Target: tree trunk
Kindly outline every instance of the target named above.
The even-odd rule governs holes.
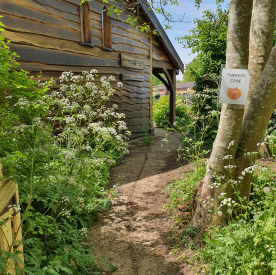
[[[223,104],[221,114],[218,132],[209,161],[205,177],[203,181],[202,188],[199,194],[197,194],[198,201],[193,218],[194,223],[210,222],[213,218],[213,214],[207,212],[209,208],[216,210],[218,206],[219,202],[216,198],[221,192],[222,186],[218,188],[213,188],[216,181],[215,177],[224,175],[231,176],[224,168],[224,166],[229,164],[228,161],[223,159],[225,155],[231,155],[235,156],[237,146],[229,146],[230,143],[238,144],[240,131],[242,125],[243,113],[243,109],[234,108],[226,104]],[[227,38],[226,68],[233,69],[241,66],[242,65],[248,66],[249,46],[249,39],[252,5],[252,0],[230,0],[229,9],[229,18]],[[228,186],[224,184],[225,189],[222,191],[227,193],[228,197],[232,197],[232,191]],[[234,160],[230,161],[233,165]]]
[[[245,116],[251,100],[253,94],[256,88],[271,52],[273,45],[273,41],[275,24],[276,0],[254,0],[252,14],[251,26],[250,35],[250,44],[249,59],[248,68],[251,72],[250,82],[248,95],[244,116]]]
[[[276,4],[275,0],[254,0],[253,5],[251,24],[250,37],[250,45],[249,60],[248,69],[251,70],[251,75],[248,95],[247,102],[245,107],[244,116],[245,116],[253,94],[256,88],[268,59],[272,49],[273,45],[273,41],[275,22],[275,10]],[[264,157],[266,149],[264,145],[260,145],[259,154]]]
[[[243,170],[255,163],[256,154],[250,157],[244,153],[246,152],[257,152],[259,147],[257,145],[262,139],[264,135],[272,113],[275,107],[276,101],[276,45],[275,45],[268,60],[260,80],[253,95],[244,120],[240,136],[236,158],[237,168],[236,177],[240,176]],[[240,185],[240,197],[249,197],[251,178],[251,174],[246,173],[245,176]]]

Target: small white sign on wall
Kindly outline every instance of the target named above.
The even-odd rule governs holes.
[[[223,69],[222,74],[220,90],[219,103],[232,104],[244,105],[246,104],[249,87],[250,77],[250,70],[240,69]]]

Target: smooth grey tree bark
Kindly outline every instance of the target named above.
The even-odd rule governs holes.
[[[250,44],[249,59],[248,68],[251,72],[250,82],[247,103],[245,107],[245,115],[249,106],[251,99],[256,88],[271,52],[273,45],[274,30],[275,24],[276,0],[254,0],[253,4],[251,24],[250,35]]]
[[[237,144],[239,140],[239,136],[243,118],[243,109],[239,109],[223,103],[218,131],[216,139],[213,145],[213,149],[206,169],[206,174],[201,184],[197,188],[197,205],[193,217],[194,223],[203,222],[208,222],[212,220],[213,215],[207,212],[208,208],[216,210],[220,201],[216,198],[221,192],[222,188],[212,188],[216,181],[216,177],[225,175],[230,176],[223,166],[230,164],[223,158],[227,155],[231,155],[235,156],[237,146],[228,147],[231,142]],[[248,65],[249,49],[249,42],[250,26],[253,0],[230,0],[229,7],[229,16],[227,37],[226,68],[232,69]],[[228,196],[232,197],[231,189],[225,182],[225,187],[223,191],[227,193]],[[234,160],[231,161],[234,165]]]
[[[245,116],[253,94],[257,86],[259,80],[266,64],[270,54],[273,46],[273,42],[275,21],[275,12],[276,1],[272,0],[254,0],[253,5],[252,17],[251,21],[250,40],[250,45],[249,60],[248,69],[251,70],[251,76],[248,96],[247,103],[245,107],[244,116]],[[259,154],[263,157],[265,154],[266,149],[264,145],[262,145],[259,150]]]
[[[246,152],[260,152],[259,145],[257,150],[257,144],[263,141],[266,128],[275,105],[274,98],[270,96],[273,91],[267,91],[266,89],[272,76],[268,71],[269,70],[268,66],[272,66],[274,52],[271,53],[273,42],[275,24],[276,2],[275,0],[254,0],[252,14],[250,38],[250,46],[249,63],[248,67],[251,71],[250,84],[247,102],[245,109],[244,119],[237,150],[236,159],[237,169],[236,174],[236,178],[240,176],[243,170],[255,162],[256,155],[249,156],[244,154]],[[249,197],[251,178],[251,174],[246,174],[246,177],[241,181],[239,189],[242,197]],[[267,63],[266,71],[263,74],[263,72]],[[259,103],[256,104],[256,98],[258,98]],[[252,97],[254,97],[254,100],[251,105]],[[267,65],[268,58],[271,59]],[[255,118],[257,114],[260,117]],[[261,113],[258,114],[261,108]]]
[[[256,154],[250,157],[244,153],[249,152],[258,152],[259,146],[261,145],[257,145],[263,138],[272,113],[276,104],[276,45],[275,45],[256,88],[254,92],[246,113],[243,124],[238,145],[238,148],[236,156],[236,164],[237,166],[236,177],[241,176],[242,171],[246,168],[254,164]],[[244,179],[240,182],[240,197],[249,197],[249,195],[251,184],[251,174],[246,173]]]

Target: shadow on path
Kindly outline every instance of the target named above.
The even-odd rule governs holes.
[[[148,146],[144,146],[142,140],[134,140],[130,142],[129,151],[131,152],[123,158],[120,165],[112,168],[111,172],[111,176],[110,187],[118,183],[123,184],[129,183],[135,181],[158,174],[173,170],[180,167],[180,163],[184,166],[189,163],[185,160],[177,161],[177,149],[183,144],[180,140],[178,135],[174,132],[170,131],[166,131],[163,129],[155,128],[155,134],[152,145]],[[161,143],[165,144],[161,139],[167,138],[170,150],[170,153],[165,146],[161,147]]]
[[[130,154],[124,158],[121,164],[113,169],[112,174],[113,185],[119,176],[125,176],[121,186],[117,187],[118,198],[112,199],[113,208],[105,214],[100,215],[99,221],[95,223],[89,232],[88,236],[89,242],[93,248],[94,254],[100,257],[104,255],[106,260],[112,263],[118,269],[112,274],[117,275],[174,275],[192,275],[197,273],[187,262],[178,259],[170,253],[171,248],[167,237],[174,222],[168,212],[163,211],[163,206],[167,201],[167,197],[163,192],[167,185],[183,178],[185,173],[194,169],[193,165],[187,165],[182,169],[174,158],[163,148],[161,148],[161,140],[168,134],[167,138],[174,152],[179,148],[180,142],[176,136],[170,132],[157,129],[154,143],[156,144],[149,147],[136,146],[138,141],[132,143],[130,149]],[[111,274],[108,270],[102,274]]]

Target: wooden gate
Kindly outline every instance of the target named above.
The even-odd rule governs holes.
[[[22,254],[18,254],[18,256],[23,263],[23,250],[22,239],[21,222],[19,206],[19,202],[18,187],[14,182],[2,180],[0,178],[0,250],[13,252],[21,250]],[[16,275],[14,267],[23,268],[23,265],[10,259],[9,264],[9,268],[6,274]],[[23,271],[20,272],[23,274]]]

